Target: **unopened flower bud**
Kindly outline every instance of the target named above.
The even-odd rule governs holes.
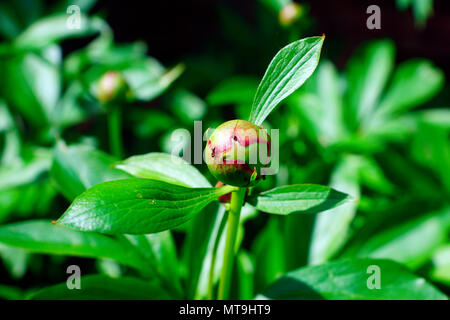
[[[282,25],[286,26],[290,25],[294,22],[300,17],[302,10],[301,6],[297,3],[293,2],[291,2],[287,4],[280,10],[279,15],[279,20],[281,24]]]
[[[220,181],[229,185],[243,187],[254,185],[261,177],[261,169],[268,165],[270,154],[270,138],[265,129],[245,120],[231,120],[220,125],[212,134],[209,138],[205,150],[205,160],[212,175]]]
[[[98,83],[97,93],[97,97],[99,101],[105,104],[110,103],[119,103],[125,101],[128,89],[128,85],[122,75],[117,71],[108,71],[101,77]]]

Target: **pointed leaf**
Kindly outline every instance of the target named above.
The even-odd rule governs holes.
[[[416,269],[426,263],[432,255],[434,250],[446,241],[448,230],[450,230],[450,208],[446,208],[440,212],[430,214],[413,220],[375,235],[364,244],[357,254],[357,256],[374,258],[391,259],[407,266],[412,269]]]
[[[60,14],[47,17],[39,20],[30,26],[16,38],[15,43],[16,46],[22,48],[42,48],[59,41],[70,38],[88,36],[92,35],[108,28],[105,22],[98,17],[90,18],[84,15],[80,15],[80,28],[69,28],[68,23],[68,19],[69,15],[65,14]]]
[[[211,185],[205,177],[194,167],[181,158],[169,154],[156,152],[143,155],[133,156],[123,161],[116,165],[116,168],[120,169],[136,177],[141,178],[158,180],[189,187],[210,187]]]
[[[42,289],[37,292],[32,294],[29,298],[35,300],[113,300],[143,300],[156,299],[161,300],[170,298],[168,294],[164,290],[157,281],[150,282],[131,277],[113,278],[101,275],[89,275],[80,278],[81,289],[69,290],[66,283],[59,284]]]
[[[322,46],[324,40],[324,36],[320,37],[311,37],[296,41],[281,49],[276,55],[271,62],[256,92],[249,121],[261,126],[264,120],[277,105],[302,85],[311,75],[314,71],[318,63]]]
[[[146,260],[133,247],[126,239],[117,239],[96,233],[82,232],[52,225],[51,220],[33,220],[29,221],[16,223],[0,226],[0,242],[12,247],[24,249],[30,252],[44,254],[62,255],[95,258],[109,258],[123,264],[144,270],[148,267]]]
[[[114,234],[141,234],[154,233],[174,228],[181,225],[189,220],[202,210],[205,206],[219,197],[236,189],[235,187],[229,186],[218,188],[188,188],[159,181],[133,178],[106,182],[96,185],[76,198],[57,223],[78,230]]]
[[[393,44],[390,40],[380,40],[371,42],[360,49],[358,53],[352,57],[349,63],[347,72],[348,88],[348,110],[352,112],[350,118],[358,125],[359,121],[370,119],[380,98],[382,92],[386,85],[388,79],[391,73],[394,62],[395,48]]]
[[[413,59],[402,63],[397,69],[394,74],[392,82],[381,102],[378,111],[384,114],[389,114],[401,112],[413,107],[418,106],[432,97],[441,89],[444,83],[444,74],[440,69],[433,65],[431,61],[423,59]]]
[[[248,201],[259,210],[269,213],[286,215],[293,213],[299,213],[312,214],[327,210],[338,206],[346,201],[350,200],[350,196],[346,194],[325,186],[310,184],[299,184],[279,187],[266,191],[249,198]]]
[[[101,151],[86,145],[79,145],[67,146],[62,143],[58,143],[55,148],[53,154],[53,161],[50,174],[63,194],[71,201],[87,189],[99,183],[119,179],[125,179],[131,177],[127,174],[111,167],[116,162],[115,158]]]
[[[322,299],[337,300],[357,299],[361,300],[372,299],[411,300],[420,299],[432,300],[436,299],[447,300],[446,295],[441,292],[423,279],[411,273],[404,267],[394,262],[387,260],[361,259],[348,259],[311,267],[305,267],[289,273],[271,285],[263,295],[256,298],[283,299]],[[372,277],[376,277],[377,266],[379,271],[380,287],[370,289],[368,284]],[[375,265],[374,269],[368,268]]]
[[[315,222],[311,239],[311,243],[309,253],[309,264],[319,264],[328,260],[339,251],[348,239],[350,226],[356,212],[357,205],[356,201],[351,201],[329,211],[323,212],[317,215]],[[354,156],[346,156],[336,167],[332,175],[330,185],[349,194],[354,198],[358,200],[360,191],[359,176],[360,157]]]

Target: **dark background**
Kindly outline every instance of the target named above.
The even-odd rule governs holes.
[[[316,0],[312,1],[298,1],[302,4],[307,3],[310,7],[314,21],[311,32],[305,36],[326,34],[328,43],[324,47],[324,55],[331,54],[327,47],[339,46],[338,56],[331,57],[341,68],[357,46],[368,39],[388,37],[395,41],[397,48],[397,60],[401,61],[418,56],[431,59],[448,74],[450,70],[450,0],[434,1],[434,12],[423,27],[416,27],[411,9],[402,12],[396,6],[394,0],[381,1],[347,0]],[[255,15],[255,7],[259,4],[254,0],[244,0],[148,1],[138,1],[134,0],[122,1],[100,0],[93,9],[93,13],[105,13],[106,19],[115,32],[116,39],[121,42],[130,42],[140,39],[148,43],[150,54],[166,64],[175,64],[185,55],[201,53],[213,46],[217,50],[226,50],[226,41],[221,37],[219,7],[227,7],[245,19],[250,26],[257,29],[258,27]],[[368,30],[365,22],[369,16],[366,12],[367,6],[377,4],[381,10],[381,30]]]

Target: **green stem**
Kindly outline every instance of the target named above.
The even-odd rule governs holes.
[[[212,252],[211,263],[209,273],[207,299],[210,300],[214,299],[213,289],[214,287],[214,274],[218,248],[221,240],[223,231],[225,228],[227,220],[228,214],[228,209],[224,214],[221,220],[217,234],[215,240]]]
[[[240,188],[236,191],[232,192],[230,207],[230,210],[228,216],[228,222],[225,247],[224,258],[219,286],[218,299],[221,300],[228,299],[231,284],[231,280],[233,264],[235,249],[235,245],[237,233],[239,225],[240,215],[241,209],[244,202],[246,188]]]
[[[123,157],[123,151],[121,123],[121,110],[119,106],[111,106],[108,115],[109,140],[110,144],[110,149],[111,153],[120,159],[124,158]]]

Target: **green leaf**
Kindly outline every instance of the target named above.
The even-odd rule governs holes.
[[[57,223],[72,228],[79,230],[113,234],[141,234],[154,233],[174,228],[181,225],[189,220],[202,210],[205,206],[219,197],[236,189],[236,187],[227,186],[219,188],[188,188],[159,181],[133,178],[106,182],[96,185],[79,196],[74,201]]]
[[[78,37],[89,36],[99,32],[102,30],[109,28],[104,21],[97,17],[91,18],[81,14],[80,17],[80,28],[68,28],[68,18],[71,16],[65,14],[46,17],[39,20],[28,28],[15,39],[15,46],[21,48],[34,49],[43,48],[49,45],[69,38]]]
[[[0,35],[6,39],[10,40],[15,38],[20,32],[20,23],[18,20],[13,8],[2,3],[0,7]]]
[[[310,267],[305,267],[289,273],[277,281],[266,290],[263,295],[256,298],[281,299],[319,299],[340,300],[355,299],[364,300],[368,299],[405,300],[447,300],[446,295],[441,292],[423,279],[412,274],[404,267],[394,262],[387,260],[363,259],[348,259]],[[369,290],[369,285],[373,284],[371,277],[376,277],[377,273],[370,268],[370,266],[378,267],[380,279],[380,289],[374,288]]]
[[[378,192],[386,194],[390,194],[394,191],[394,187],[387,179],[384,174],[382,170],[373,158],[367,157],[360,157],[359,176],[362,184]]]
[[[350,199],[349,195],[325,186],[310,184],[299,184],[297,185],[281,186],[258,194],[249,198],[248,201],[259,210],[269,213],[285,215],[293,213],[299,213],[312,214],[324,211],[336,207]]]
[[[5,102],[1,99],[0,100],[0,133],[3,133],[13,129],[15,127],[14,120]]]
[[[0,91],[10,105],[17,109],[26,119],[29,123],[38,126],[42,126],[50,123],[60,94],[60,73],[57,65],[51,63],[42,57],[34,53],[30,53],[23,55],[15,55],[11,58],[3,59],[0,69],[2,75]]]
[[[251,105],[253,98],[258,86],[258,80],[252,77],[241,76],[237,76],[232,78],[227,79],[220,83],[210,92],[206,98],[207,103],[211,106],[217,106],[230,104],[245,105]]]
[[[429,274],[432,279],[445,284],[450,287],[450,244],[447,244],[440,247],[433,253],[432,262],[432,267]]]
[[[356,201],[351,201],[331,210],[317,214],[311,239],[311,243],[308,260],[309,264],[319,264],[328,260],[339,251],[349,238],[350,225],[356,212],[357,205]],[[331,186],[349,194],[355,199],[359,199],[360,188],[359,183],[359,168],[361,160],[358,156],[346,156],[339,162],[335,168],[331,178]]]
[[[411,149],[414,159],[431,169],[441,180],[447,191],[450,192],[450,155],[449,132],[447,129],[425,122],[421,122],[414,138],[413,145]]]
[[[236,258],[237,284],[238,288],[237,289],[238,293],[237,295],[239,300],[248,300],[253,299],[254,295],[254,276],[255,268],[254,263],[249,254],[243,250],[240,250],[237,254]]]
[[[439,127],[444,128],[442,129],[450,130],[450,108],[442,108],[438,109],[428,109],[419,111],[415,113],[415,114],[419,119],[425,123]]]
[[[277,105],[302,85],[311,75],[314,71],[318,63],[322,46],[324,40],[324,36],[320,37],[311,37],[296,41],[286,46],[278,52],[271,62],[256,92],[250,116],[250,121],[260,126],[264,120]]]
[[[442,87],[444,83],[444,75],[442,71],[434,65],[431,61],[423,59],[413,59],[405,62],[398,66],[394,74],[392,82],[382,100],[379,107],[379,113],[388,114],[403,112],[409,109],[420,105],[435,95]]]
[[[150,282],[131,277],[113,278],[101,275],[88,275],[80,278],[81,289],[69,290],[66,283],[59,284],[42,289],[32,294],[28,299],[37,300],[112,300],[157,300],[169,299],[170,297],[159,284],[155,281]]]
[[[298,268],[307,264],[308,258],[308,254],[311,240],[311,236],[316,215],[297,215],[296,214],[285,216],[282,230],[283,244],[284,250],[286,253],[285,259],[286,263],[286,270],[293,270]]]
[[[207,106],[205,102],[197,96],[190,92],[184,89],[177,89],[170,98],[168,103],[173,113],[179,117],[182,121],[189,125],[196,121],[201,120],[204,116],[206,114]]]
[[[299,111],[302,117],[309,135],[313,137],[319,144],[326,146],[343,139],[346,133],[345,129],[345,125],[343,117],[342,96],[339,80],[339,76],[335,67],[330,61],[322,61],[319,65],[315,73],[302,89],[300,93],[287,101],[294,109]]]
[[[389,259],[396,261],[403,264],[412,269],[416,269],[428,261],[435,249],[446,241],[448,232],[450,229],[450,207],[441,212],[433,213],[382,232],[374,236],[364,244],[357,254],[357,256],[374,258]]]
[[[175,126],[176,119],[172,116],[166,113],[156,110],[136,110],[131,113],[130,116],[132,120],[132,128],[137,136],[140,138],[151,138],[159,134],[161,134],[170,130]]]
[[[415,19],[415,23],[420,26],[423,26],[428,18],[433,12],[433,0],[412,0],[414,19]]]
[[[101,151],[86,145],[79,145],[67,146],[61,142],[55,146],[53,157],[53,161],[50,173],[51,177],[56,183],[62,193],[70,200],[72,200],[86,190],[99,183],[112,180],[129,178],[130,176],[123,172],[112,167],[116,160],[115,158]]]
[[[76,5],[80,7],[81,12],[87,12],[91,10],[93,6],[97,3],[97,0],[63,0],[58,2],[54,8],[55,11],[63,10],[61,11],[67,10],[67,7],[71,5]]]
[[[377,40],[370,43],[361,48],[357,54],[350,59],[347,70],[348,91],[347,89],[348,109],[352,114],[348,114],[349,120],[355,121],[354,125],[357,126],[361,120],[369,120],[378,103],[381,94],[386,85],[388,79],[392,70],[394,62],[395,48],[393,43],[389,40]]]
[[[127,238],[146,258],[149,263],[148,267],[163,279],[164,279],[166,284],[174,288],[178,295],[182,295],[182,290],[179,273],[179,263],[175,243],[172,235],[170,231],[165,231],[159,233],[144,235],[126,235]]]
[[[84,87],[81,81],[76,80],[68,84],[66,90],[58,101],[53,113],[52,124],[61,130],[65,128],[85,121],[90,117],[96,116],[104,112],[104,111],[99,102],[93,99],[92,98]]]
[[[146,270],[148,266],[144,257],[140,255],[126,239],[122,238],[115,239],[104,235],[93,233],[72,230],[59,226],[52,225],[51,220],[31,220],[24,222],[16,223],[0,226],[0,242],[12,247],[24,249],[30,252],[42,254],[62,255],[95,258],[109,258],[125,265],[133,267],[142,270]]]
[[[181,158],[169,154],[156,152],[143,155],[133,156],[117,164],[116,168],[120,169],[136,177],[141,178],[158,180],[187,187],[211,187],[211,185],[205,177],[194,167]]]
[[[29,253],[22,249],[9,246],[2,244],[0,239],[0,257],[4,265],[10,274],[13,279],[22,279],[26,273],[28,268],[30,255]]]
[[[211,263],[216,244],[216,256],[213,275],[213,283],[218,282],[222,268],[224,255],[226,232],[223,231],[227,229],[225,206],[216,202],[203,209],[208,213],[198,215],[190,222],[184,248],[183,246],[184,259],[189,270],[188,277],[188,298],[201,299],[207,297]],[[236,244],[237,249],[242,241],[243,231],[242,227],[246,220],[252,218],[257,212],[254,208],[247,204],[241,209],[240,224]]]
[[[49,170],[51,158],[49,150],[45,149],[37,149],[32,151],[31,159],[27,160],[24,164],[17,160],[11,164],[0,167],[0,190],[26,185],[36,181]]]
[[[272,216],[265,227],[258,235],[255,239],[250,252],[253,254],[256,268],[254,272],[255,288],[257,292],[266,288],[271,283],[281,276],[286,272],[286,262],[285,258],[287,254],[285,253],[282,235],[279,225],[279,218]]]
[[[208,290],[209,275],[214,246],[217,238],[224,235],[220,233],[225,213],[225,207],[217,202],[209,205],[204,209],[209,214],[198,214],[189,224],[183,249],[183,258],[188,269],[187,286],[187,298],[201,299],[206,297]],[[218,252],[216,256],[216,263],[220,264],[224,253]]]
[[[9,286],[1,285],[0,283],[0,297],[1,299],[14,300],[22,300],[23,298],[23,294],[20,288]]]
[[[180,64],[167,71],[153,59],[148,59],[143,67],[141,66],[133,66],[124,70],[123,71],[124,76],[132,89],[133,93],[138,100],[148,101],[153,99],[163,93],[184,71],[184,66]],[[160,70],[155,73],[155,68]]]

